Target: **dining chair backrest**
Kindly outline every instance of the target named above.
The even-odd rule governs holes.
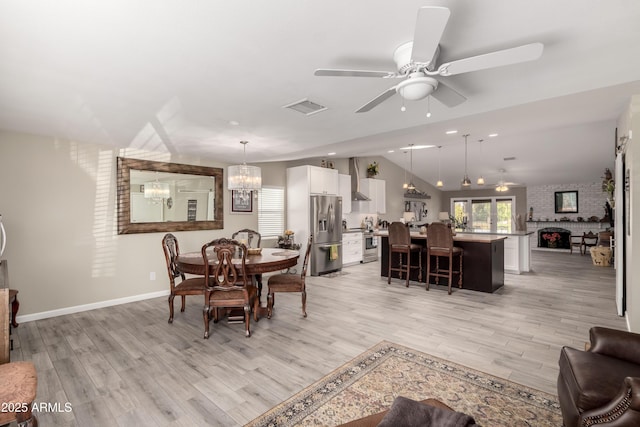
[[[452,250],[453,248],[453,234],[451,229],[449,225],[441,222],[435,222],[427,225],[427,244],[428,248],[439,248],[447,250],[447,249]]]
[[[389,225],[388,232],[389,246],[403,245],[407,246],[411,244],[411,240],[410,231],[407,225],[401,222],[393,222]]]
[[[305,279],[309,262],[311,249],[312,247],[313,236],[311,235],[308,240],[308,242],[303,262],[301,276],[303,280]]]
[[[241,229],[232,234],[232,239],[236,240],[242,233],[246,233],[247,237],[247,242],[246,244],[248,248],[259,248],[261,244],[261,234],[255,230],[247,229]],[[255,246],[253,245],[255,241]]]
[[[185,280],[184,274],[179,271],[177,267],[176,260],[177,256],[180,254],[178,240],[173,234],[169,233],[164,236],[162,240],[162,244],[166,262],[168,274],[171,284],[174,285],[174,278],[180,277]]]
[[[205,282],[210,289],[223,291],[246,287],[247,283],[247,277],[245,273],[246,265],[246,258],[247,246],[235,240],[224,238],[220,238],[203,245],[201,251],[205,268]],[[236,263],[233,262],[235,256]]]

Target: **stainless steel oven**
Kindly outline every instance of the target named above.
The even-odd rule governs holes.
[[[378,237],[373,235],[373,231],[365,231],[363,234],[363,261],[364,263],[378,260]]]

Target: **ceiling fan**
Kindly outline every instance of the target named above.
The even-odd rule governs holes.
[[[437,76],[443,77],[534,60],[540,57],[544,47],[542,43],[533,43],[458,60],[443,63],[436,67],[436,63],[440,51],[439,43],[451,13],[448,8],[426,6],[419,8],[413,40],[403,44],[396,49],[393,56],[398,71],[384,71],[333,69],[317,69],[313,74],[317,76],[371,77],[404,79],[399,83],[386,90],[357,110],[357,113],[367,112],[397,93],[406,100],[419,100],[431,95],[448,107],[454,107],[465,101],[465,97],[435,78]]]

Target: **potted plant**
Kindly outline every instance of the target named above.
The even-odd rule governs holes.
[[[611,207],[614,207],[614,200],[615,182],[613,179],[609,179],[605,181],[603,181],[602,188],[603,192],[606,192],[608,197],[607,198]]]
[[[379,167],[378,163],[374,161],[374,162],[369,164],[367,167],[367,178],[373,178],[377,175],[379,174]]]

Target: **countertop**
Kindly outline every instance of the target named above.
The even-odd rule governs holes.
[[[351,228],[352,229],[343,229],[342,232],[343,234],[348,233],[362,233],[373,232],[371,231],[367,231],[366,229],[356,228],[355,229]]]
[[[453,237],[454,241],[465,242],[469,242],[490,243],[492,242],[506,239],[509,236],[504,235],[484,233],[458,233]],[[426,239],[428,235],[423,234],[418,231],[411,231],[410,234],[412,239]],[[382,237],[388,237],[388,230],[379,230],[374,232],[374,235]]]

